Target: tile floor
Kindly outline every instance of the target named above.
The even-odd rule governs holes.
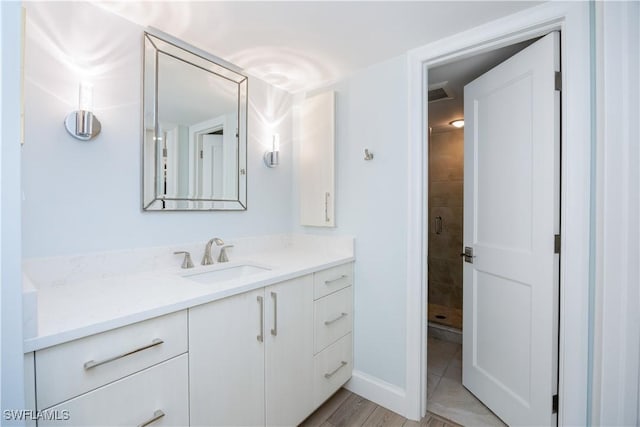
[[[506,426],[498,418],[467,390],[462,385],[462,348],[461,344],[430,337],[428,337],[428,372],[427,391],[428,399],[427,406],[428,414],[419,422],[410,421],[357,395],[350,392],[342,388],[300,425],[304,427],[456,427]]]
[[[409,420],[345,389],[340,389],[309,417],[301,423],[299,427],[463,427],[429,413],[419,422]]]
[[[427,351],[428,361],[427,396],[427,410],[437,415],[464,426],[506,426],[462,385],[462,348],[460,344],[429,337]]]

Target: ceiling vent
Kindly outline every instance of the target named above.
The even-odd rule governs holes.
[[[429,84],[428,98],[428,102],[434,102],[442,100],[454,99],[453,92],[448,88],[447,81],[430,85]]]

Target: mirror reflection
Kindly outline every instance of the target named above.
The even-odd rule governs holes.
[[[247,78],[233,69],[234,67],[205,53],[174,40],[169,42],[145,32],[144,90],[143,205],[144,210],[246,210],[246,138]]]

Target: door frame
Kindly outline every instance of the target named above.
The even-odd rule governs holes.
[[[528,9],[413,50],[408,53],[409,146],[408,167],[408,203],[407,316],[405,417],[419,420],[426,412],[426,357],[428,276],[427,263],[428,166],[427,133],[428,103],[425,96],[428,86],[428,69],[443,64],[539,36],[555,30],[561,32],[561,67],[562,71],[561,130],[561,209],[560,302],[559,373],[559,425],[586,425],[589,403],[590,365],[589,330],[589,300],[592,275],[590,269],[591,243],[593,235],[592,207],[592,149],[594,142],[591,126],[592,79],[591,74],[591,8],[587,2],[556,3],[552,2]]]

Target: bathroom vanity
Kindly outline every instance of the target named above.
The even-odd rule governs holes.
[[[297,237],[275,250],[250,252],[242,242],[234,242],[239,251],[230,255],[232,261],[187,269],[176,268],[109,275],[103,272],[90,279],[90,260],[80,263],[87,272],[79,274],[70,270],[66,278],[38,287],[38,332],[25,341],[27,399],[40,416],[37,425],[195,425],[297,425],[351,378],[352,366],[353,287],[353,251],[333,251],[327,243],[318,245],[314,238]],[[40,262],[39,267],[46,269],[47,261]],[[33,272],[38,261],[29,266]]]

